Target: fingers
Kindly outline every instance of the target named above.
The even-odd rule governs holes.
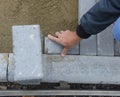
[[[68,54],[66,53],[70,50],[68,48],[64,48],[61,53],[61,56],[64,57],[66,57],[64,56]]]
[[[61,34],[65,32],[64,31],[60,31]]]
[[[57,32],[54,34],[58,37],[60,37],[61,33],[59,32]]]
[[[64,46],[64,48],[61,53],[61,56],[64,57],[67,53],[70,47],[69,48],[69,44],[66,43],[68,43],[67,36],[70,34],[66,32],[69,32],[69,30],[65,30],[67,31],[63,31],[57,32],[55,33],[56,37],[51,35],[48,35],[48,38],[53,41],[63,46]]]
[[[58,43],[60,43],[59,39],[58,38],[53,36],[49,34],[48,37],[49,39]]]

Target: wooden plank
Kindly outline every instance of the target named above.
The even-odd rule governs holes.
[[[88,39],[81,41],[80,46],[80,54],[83,55],[96,55],[96,49],[97,51],[96,42],[96,35],[92,36]],[[83,15],[97,2],[94,0],[79,0],[79,21]]]
[[[110,26],[103,31],[97,35],[97,44],[98,50],[97,55],[99,55],[106,56],[104,55],[109,56],[113,56],[114,54],[114,41],[112,33],[112,29],[113,25]]]

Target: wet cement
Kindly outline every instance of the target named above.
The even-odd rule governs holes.
[[[78,7],[78,0],[0,0],[0,53],[3,52],[12,52],[12,34],[11,27],[14,25],[22,25],[29,24],[27,25],[34,24],[40,24],[43,35],[45,36],[49,33],[55,33],[56,31],[69,29],[72,30],[76,30],[76,28],[78,17],[77,11]]]

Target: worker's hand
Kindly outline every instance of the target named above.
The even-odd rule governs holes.
[[[72,32],[72,31],[66,30],[66,31],[60,31],[60,32],[57,32],[55,33],[55,36],[53,36],[49,34],[48,37],[49,39],[51,39],[52,41],[55,41],[56,43],[61,44],[62,46],[64,46],[64,49],[62,50],[61,55],[63,58],[72,47],[83,39],[81,38],[76,34],[76,32]],[[55,36],[56,36],[56,37]]]

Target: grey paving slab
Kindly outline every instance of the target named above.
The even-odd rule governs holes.
[[[112,55],[113,57],[114,53],[114,41],[112,33],[112,29],[113,25],[110,26],[103,31],[97,35],[97,46],[98,50],[97,55],[104,55],[111,56]]]
[[[62,58],[58,55],[42,55],[43,57],[43,70],[44,76],[41,81],[42,82],[58,82],[63,81],[73,83],[95,83],[100,84],[98,83],[107,84],[120,84],[120,74],[119,76],[120,70],[119,71],[120,66],[120,57],[116,57],[108,56],[110,57],[104,56],[85,56],[73,55],[69,55],[64,58]],[[24,84],[33,84],[38,83],[39,85],[39,81],[35,80],[31,80],[27,81],[27,80],[25,81],[20,81],[17,83]],[[15,74],[14,73],[14,69],[11,69],[11,73]],[[12,57],[14,56],[12,55],[11,55]]]
[[[6,53],[1,53],[0,56],[0,82],[7,82],[7,72],[8,58],[8,54]]]
[[[96,4],[96,0],[79,0],[79,7],[78,11],[79,11],[78,13],[79,17],[79,21],[80,19],[90,8]]]
[[[44,63],[43,69],[44,73],[44,78],[43,76],[42,82],[56,82],[63,81],[73,83],[94,83],[101,84],[99,83],[110,84],[120,84],[120,57],[116,57],[96,56],[87,56],[69,55],[64,58],[59,57],[61,56],[55,55],[44,55],[43,61]]]
[[[96,45],[96,35],[92,36],[89,38],[85,40],[81,41],[80,46],[80,54],[83,55],[96,55],[97,48]],[[79,11],[78,9],[79,13],[78,11],[79,15],[79,21],[83,15],[94,5],[95,5],[96,1],[94,0],[79,0]]]
[[[15,66],[15,62],[13,53],[10,53],[9,56],[8,60],[9,58],[8,71],[8,81],[10,82],[14,82],[14,76]],[[40,84],[40,80],[30,80],[26,81],[20,81],[16,83],[18,83],[24,85],[33,85]]]
[[[13,26],[12,30],[13,34],[13,48],[15,64],[14,79],[14,81],[20,82],[19,81],[36,80],[41,80],[43,76],[42,67],[42,51],[40,35],[40,29],[39,25],[21,25],[19,26]]]
[[[114,46],[114,52],[115,56],[120,56],[120,42],[119,42],[115,40],[114,39],[114,44],[115,48]]]
[[[14,74],[15,66],[15,62],[13,53],[9,53],[8,64],[9,62],[8,67],[8,81],[10,82],[14,82]]]
[[[96,39],[97,41],[96,36],[97,35],[95,35],[91,36],[89,39],[85,39],[80,42],[80,55],[96,55],[97,51],[97,44]]]
[[[63,48],[64,47],[52,41],[46,37],[45,38],[45,53],[48,54],[60,54]],[[70,55],[75,55],[80,53],[79,50],[79,43],[71,49],[68,53]]]

